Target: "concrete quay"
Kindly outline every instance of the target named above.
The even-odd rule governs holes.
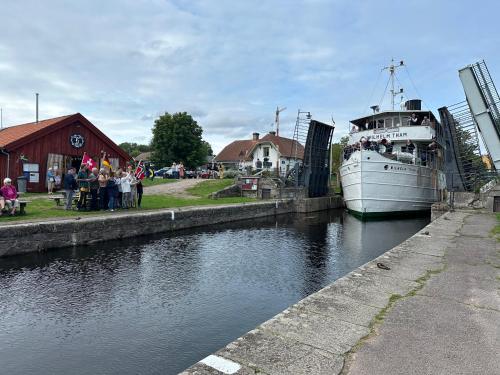
[[[261,217],[293,213],[304,213],[343,207],[343,199],[337,195],[330,197],[312,198],[293,200],[265,200],[251,203],[187,207],[136,212],[119,212],[112,214],[100,214],[74,218],[3,224],[0,228],[0,257],[9,256],[58,248],[86,245],[112,240],[160,233],[189,228],[205,226],[240,220],[246,220]]]
[[[498,374],[500,367],[500,245],[489,233],[496,223],[495,215],[474,211],[457,211],[444,214],[406,241],[289,308],[230,344],[184,371],[181,375],[208,374]],[[390,270],[380,269],[376,263],[384,263]]]

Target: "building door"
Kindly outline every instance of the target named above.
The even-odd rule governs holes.
[[[79,171],[82,161],[82,157],[78,156],[73,156],[75,157],[71,157],[70,162],[69,168],[74,168],[78,171]]]
[[[494,196],[494,200],[493,211],[496,212],[500,212],[500,196]]]

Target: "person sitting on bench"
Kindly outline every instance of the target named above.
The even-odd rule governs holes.
[[[12,186],[12,182],[10,178],[5,178],[3,182],[4,184],[0,190],[5,201],[5,205],[10,212],[10,215],[15,215],[16,211],[19,207],[18,194],[16,188]]]

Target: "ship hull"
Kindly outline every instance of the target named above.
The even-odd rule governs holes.
[[[431,210],[431,205],[439,200],[442,193],[442,183],[444,179],[440,171],[423,166],[405,163],[389,159],[374,151],[364,150],[353,153],[348,160],[344,161],[340,169],[340,173],[345,202],[348,210],[358,217],[365,218],[376,218],[392,216],[413,216],[427,214]]]

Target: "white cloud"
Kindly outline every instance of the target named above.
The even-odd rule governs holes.
[[[40,92],[40,111],[43,118],[78,112],[96,121],[96,125],[118,142],[150,139],[154,118],[165,111],[186,111],[192,114],[204,128],[204,135],[213,145],[216,151],[235,138],[248,138],[253,131],[267,132],[274,118],[274,109],[277,105],[289,107],[282,117],[282,134],[292,134],[297,108],[309,110],[321,120],[328,121],[333,113],[340,133],[349,120],[360,115],[369,101],[372,88],[380,69],[392,57],[405,59],[426,101],[439,107],[464,97],[455,70],[479,58],[486,58],[494,77],[499,77],[498,52],[490,47],[499,44],[494,15],[499,6],[490,0],[492,11],[485,14],[480,10],[449,6],[426,0],[418,2],[360,2],[313,0],[230,1],[174,0],[90,0],[83,2],[21,0],[2,4],[2,29],[10,31],[0,34],[0,107],[4,108],[4,124],[20,123],[34,118],[34,92]],[[460,20],[470,20],[466,28]]]

